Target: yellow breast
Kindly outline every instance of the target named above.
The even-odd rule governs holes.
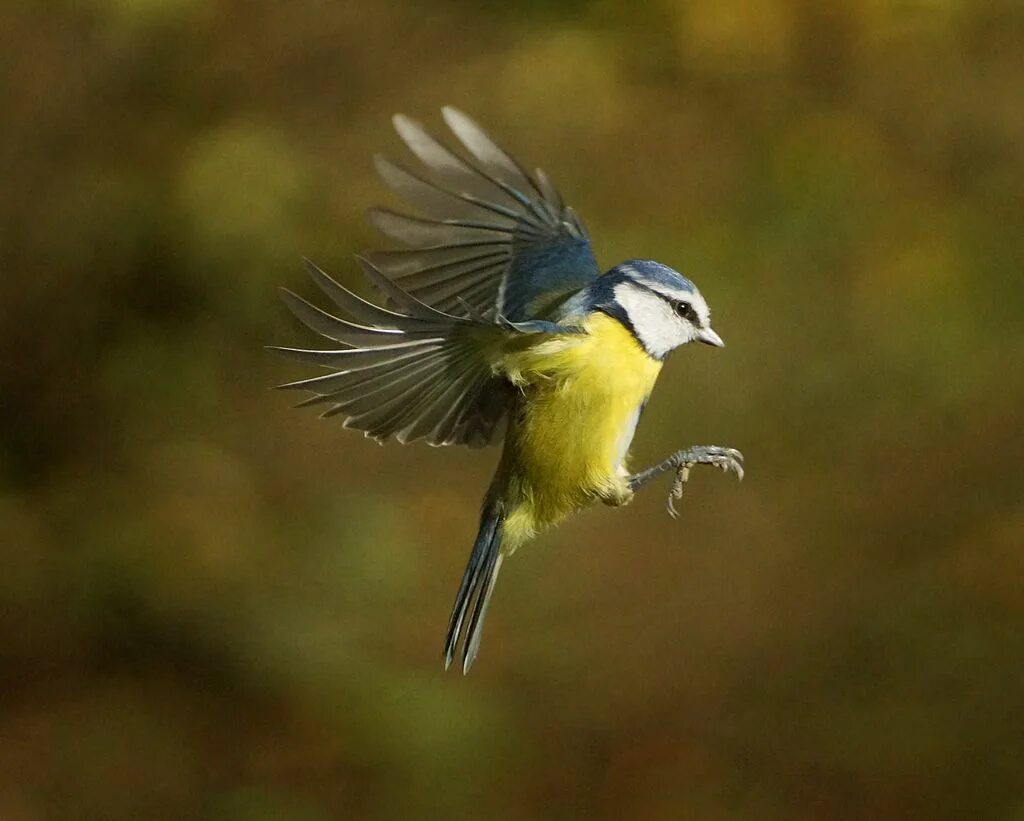
[[[520,413],[509,428],[503,465],[512,512],[505,526],[509,541],[518,542],[596,498],[623,492],[624,461],[640,411],[656,380],[662,364],[650,357],[627,329],[603,313],[594,313],[585,324],[585,334],[552,338],[509,357],[506,364],[510,379],[524,392]]]

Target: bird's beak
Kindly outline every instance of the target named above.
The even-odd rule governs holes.
[[[716,347],[725,347],[725,342],[712,328],[708,327],[699,330],[696,338],[701,342]]]

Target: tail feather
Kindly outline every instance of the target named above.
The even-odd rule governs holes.
[[[480,528],[456,597],[445,642],[444,655],[446,670],[450,667],[460,640],[463,636],[463,626],[472,604],[473,610],[463,641],[462,662],[463,674],[467,673],[478,654],[487,609],[502,561],[501,548],[504,519],[504,512],[499,504],[489,504],[482,515]]]
[[[484,621],[497,578],[504,558],[499,548],[489,557],[485,566],[483,586],[478,595],[466,637],[463,655],[463,673],[467,674],[479,653]]]

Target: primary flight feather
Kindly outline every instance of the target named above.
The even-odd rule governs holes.
[[[464,673],[476,659],[487,609],[503,559],[544,528],[596,500],[612,505],[626,504],[638,489],[665,472],[677,473],[668,501],[679,497],[692,465],[708,464],[743,475],[742,454],[731,448],[702,445],[681,450],[648,469],[631,475],[625,463],[636,426],[667,354],[692,340],[720,347],[723,342],[711,326],[708,305],[694,284],[669,267],[650,260],[626,261],[601,274],[584,225],[541,170],[528,172],[466,115],[448,106],[441,114],[461,146],[454,151],[410,118],[397,114],[394,128],[424,168],[413,171],[379,155],[375,164],[384,181],[418,212],[416,216],[372,208],[369,217],[381,233],[403,247],[364,254],[356,260],[383,300],[383,306],[363,300],[308,261],[309,274],[341,315],[330,314],[285,289],[283,300],[300,321],[338,346],[320,350],[273,347],[285,356],[326,367],[330,372],[279,386],[312,394],[300,406],[323,405],[323,417],[333,417],[375,439],[481,446],[504,440],[502,459],[484,499],[480,527],[455,602],[444,646],[445,665],[449,667],[460,645]]]

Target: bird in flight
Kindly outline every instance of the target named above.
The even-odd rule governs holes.
[[[416,217],[381,208],[369,211],[370,220],[397,248],[367,253],[355,259],[381,299],[367,302],[307,261],[309,275],[335,306],[329,314],[289,290],[282,290],[284,302],[300,321],[335,344],[328,349],[272,348],[292,359],[325,367],[329,372],[279,386],[310,393],[300,406],[322,406],[323,414],[374,439],[476,447],[504,442],[500,462],[483,500],[480,526],[453,607],[443,650],[446,669],[461,646],[461,666],[465,674],[477,658],[485,616],[503,560],[541,531],[596,500],[615,507],[630,502],[635,492],[663,473],[676,474],[667,502],[671,514],[694,465],[710,465],[743,476],[742,455],[735,448],[690,446],[634,474],[625,466],[634,431],[667,355],[692,340],[719,347],[725,343],[711,326],[708,304],[694,284],[669,266],[644,258],[624,262],[603,273],[595,260],[584,224],[540,169],[530,173],[460,110],[445,106],[442,117],[461,145],[454,151],[411,118],[394,116],[396,131],[424,168],[413,171],[379,155],[375,164],[383,180],[419,213]]]

